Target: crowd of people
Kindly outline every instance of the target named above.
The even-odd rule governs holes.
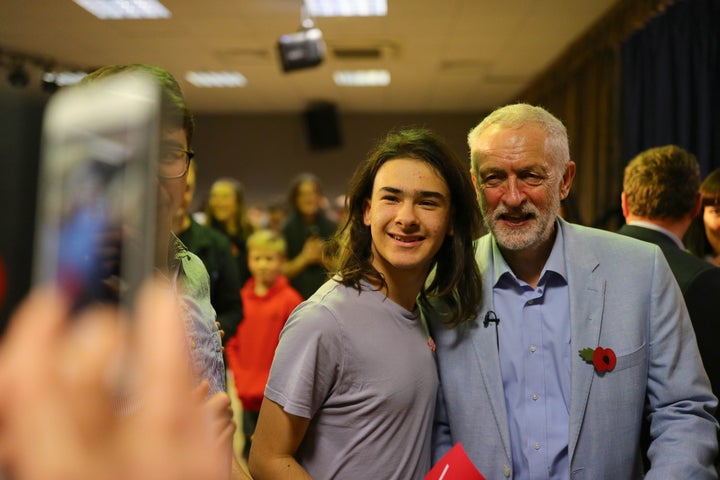
[[[696,157],[674,144],[639,153],[626,167],[620,204],[627,223],[616,233],[574,224],[566,213],[577,165],[571,157],[564,123],[541,107],[517,103],[493,110],[468,133],[469,169],[436,133],[422,127],[390,131],[359,164],[350,182],[341,215],[331,215],[319,177],[304,172],[290,184],[287,206],[275,201],[266,225],[252,224],[242,182],[227,176],[214,181],[200,222],[190,209],[203,158],[192,159],[194,121],[175,79],[164,69],[146,65],[106,66],[89,75],[80,89],[127,71],[144,72],[160,85],[166,101],[161,128],[161,160],[176,167],[172,174],[158,174],[157,277],[146,284],[132,313],[100,304],[70,312],[66,299],[50,286],[37,286],[17,310],[0,347],[0,470],[8,479],[216,479],[335,478],[422,479],[460,443],[474,467],[487,478],[544,479],[718,479],[718,420],[720,319],[714,304],[720,285],[720,169],[702,179]],[[240,435],[244,449],[234,453],[233,438]],[[233,407],[241,410],[241,428],[233,420]]]

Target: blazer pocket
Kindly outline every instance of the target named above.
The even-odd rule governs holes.
[[[614,371],[619,371],[630,368],[640,365],[644,363],[646,359],[646,345],[644,342],[640,347],[633,351],[629,353],[621,355],[616,355],[616,364]]]
[[[584,467],[577,470],[571,472],[571,480],[582,480],[586,478],[587,478],[585,470],[585,468]]]

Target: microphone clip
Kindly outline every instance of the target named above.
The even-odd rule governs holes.
[[[488,327],[490,323],[494,323],[496,326],[498,325],[500,320],[496,315],[494,311],[491,310],[486,313],[484,317],[483,324],[484,328]]]

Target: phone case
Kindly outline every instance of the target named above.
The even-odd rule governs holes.
[[[35,256],[35,283],[53,283],[70,298],[75,310],[96,302],[119,303],[130,307],[141,282],[151,274],[154,264],[156,176],[161,107],[161,88],[149,77],[140,73],[122,73],[57,93],[48,104],[43,123]]]

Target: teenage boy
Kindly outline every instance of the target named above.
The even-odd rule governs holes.
[[[469,172],[442,141],[427,130],[410,130],[390,134],[359,167],[351,182],[348,198],[348,217],[339,237],[337,275],[294,311],[281,334],[260,413],[249,461],[252,478],[362,478],[421,480],[430,469],[430,440],[438,383],[432,344],[422,321],[418,304],[426,305],[430,296],[448,303],[446,321],[455,325],[475,316],[479,301],[481,284],[471,245],[481,225]],[[426,285],[428,273],[436,266],[434,278]]]

